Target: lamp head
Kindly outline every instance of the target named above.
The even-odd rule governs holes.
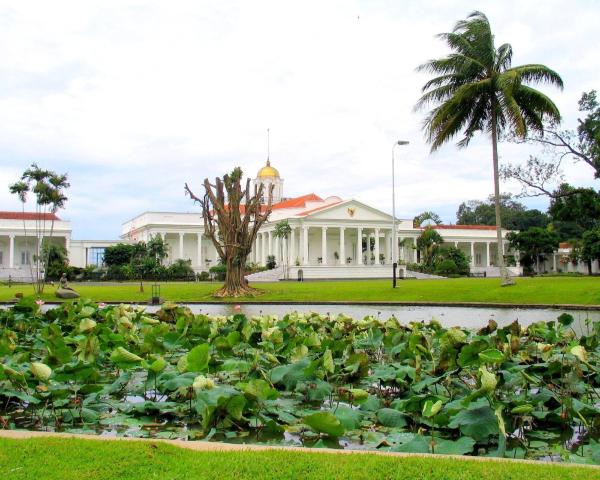
[[[400,140],[396,143],[399,145],[409,145],[410,141]]]

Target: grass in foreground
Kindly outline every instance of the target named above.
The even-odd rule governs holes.
[[[436,280],[413,280],[399,281],[397,290],[391,288],[390,280],[325,281],[258,283],[253,285],[265,292],[261,296],[230,299],[233,302],[272,301],[287,301],[310,302],[335,301],[399,302],[406,301],[504,303],[527,304],[556,304],[565,303],[587,305],[600,305],[600,277],[544,277],[540,278],[518,278],[515,286],[501,288],[499,279],[487,278],[467,278]],[[147,302],[151,295],[151,282],[146,282],[144,293],[139,293],[139,283],[105,284],[72,283],[72,287],[84,297],[97,301],[116,302],[122,301]],[[190,301],[195,302],[216,301],[212,294],[221,284],[208,282],[192,283],[161,283],[161,296],[166,300],[180,302]],[[1,285],[0,290],[0,301],[9,301],[18,292],[28,295],[34,294],[31,285]],[[47,301],[56,301],[54,294],[55,287],[47,286],[43,298]]]
[[[330,479],[429,479],[434,480],[469,479],[533,479],[531,478],[586,480],[598,478],[599,470],[574,466],[567,467],[549,464],[529,464],[510,462],[463,460],[439,457],[393,457],[373,455],[344,455],[281,451],[253,451],[205,452],[193,451],[157,442],[132,442],[47,438],[12,440],[0,439],[0,478],[13,479],[84,479],[99,478],[104,480],[117,479],[182,479],[187,478],[210,479],[307,479],[325,480]]]

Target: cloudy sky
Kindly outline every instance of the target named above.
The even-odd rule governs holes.
[[[225,173],[238,164],[252,177],[266,159],[266,129],[271,128],[271,160],[284,176],[286,197],[310,193],[356,198],[390,212],[391,208],[390,149],[396,139],[410,139],[410,147],[397,149],[397,208],[399,216],[409,218],[424,210],[434,210],[451,223],[460,201],[486,198],[492,191],[491,146],[484,136],[462,151],[450,144],[431,156],[420,129],[425,113],[412,111],[427,76],[414,70],[422,62],[449,53],[434,34],[451,30],[455,22],[477,8],[489,16],[498,44],[510,41],[514,50],[513,64],[544,63],[563,75],[565,91],[547,90],[562,111],[566,129],[577,126],[577,101],[584,90],[599,89],[600,5],[596,0],[527,2],[521,1],[284,1],[51,1],[0,1],[0,210],[20,209],[20,204],[8,194],[8,187],[31,162],[70,175],[69,203],[61,216],[73,222],[74,238],[113,239],[120,233],[121,223],[144,210],[193,211],[197,208],[182,193],[186,181],[199,190],[202,179]],[[501,144],[501,162],[524,162],[531,151],[521,146]],[[592,174],[584,165],[568,165],[567,179],[578,184],[592,184]],[[527,200],[528,205],[545,208],[545,200]],[[506,184],[502,190],[518,192],[518,185]]]

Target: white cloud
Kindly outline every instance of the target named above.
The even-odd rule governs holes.
[[[415,72],[416,65],[447,52],[435,34],[446,31],[473,9],[471,2],[363,2],[343,0],[295,2],[102,1],[0,2],[0,180],[4,182],[34,160],[58,171],[70,171],[73,186],[66,216],[73,220],[77,237],[114,237],[127,217],[145,209],[194,209],[181,190],[185,180],[199,185],[203,177],[221,174],[239,164],[252,176],[265,159],[265,129],[272,128],[271,158],[286,180],[286,194],[319,193],[355,197],[389,211],[391,144],[400,137],[412,140],[410,148],[398,152],[398,211],[408,216],[425,209],[438,209],[449,222],[461,200],[486,197],[492,191],[490,146],[484,137],[464,151],[450,145],[430,156],[420,130],[423,114],[412,111],[426,76]],[[576,125],[578,97],[583,90],[597,88],[600,11],[586,2],[553,1],[540,4],[521,2],[480,2],[479,8],[489,15],[498,43],[510,41],[515,51],[514,63],[543,62],[560,72],[566,82],[565,92],[548,91],[564,113],[566,127]],[[503,160],[524,161],[529,150],[501,145]],[[570,170],[569,179],[590,182],[591,176],[582,165]],[[0,202],[13,209],[17,204],[0,191]]]

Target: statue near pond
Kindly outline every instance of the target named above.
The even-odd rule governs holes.
[[[59,285],[54,295],[58,298],[67,299],[71,299],[78,298],[81,296],[68,285],[68,281],[66,273],[63,273],[59,281]]]

